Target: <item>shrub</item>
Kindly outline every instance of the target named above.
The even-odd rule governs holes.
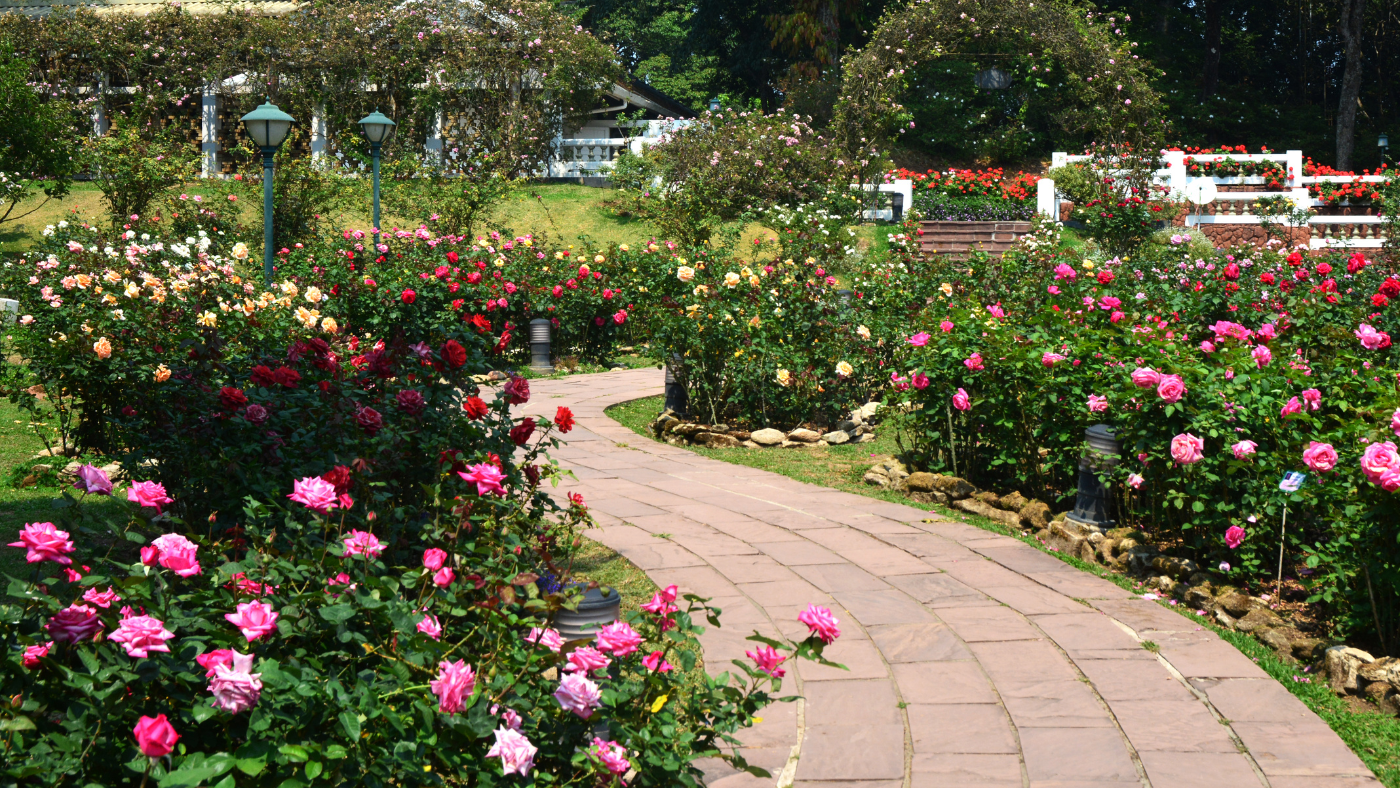
[[[419,223],[430,223],[438,232],[450,235],[471,236],[486,212],[506,198],[517,184],[517,180],[509,175],[504,153],[487,153],[472,161],[463,160],[454,148],[444,158],[420,154],[403,154],[387,162],[383,168],[383,198],[385,206],[395,214]]]
[[[69,108],[57,102],[46,101],[42,92],[36,91],[32,85],[34,61],[17,55],[8,36],[0,36],[0,161],[5,163],[0,169],[0,224],[22,218],[33,210],[15,215],[17,207],[41,191],[49,198],[58,198],[66,194],[76,167],[74,146],[66,132],[67,124],[72,120]]]
[[[167,195],[194,177],[196,172],[196,157],[192,146],[178,139],[172,130],[145,128],[131,119],[119,118],[106,135],[87,140],[85,161],[100,188],[114,228],[152,214]]]
[[[358,196],[359,185],[330,160],[316,160],[298,151],[306,133],[294,126],[275,156],[273,235],[275,249],[289,247],[295,242],[312,240],[328,230],[345,210],[366,204]],[[235,195],[252,214],[249,219],[257,229],[263,228],[263,156],[249,139],[233,151],[244,162],[231,181]],[[248,235],[255,239],[254,250],[262,251],[262,234],[254,232]]]

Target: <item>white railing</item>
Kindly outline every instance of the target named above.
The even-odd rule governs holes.
[[[1282,191],[1217,192],[1210,202],[1220,204],[1212,213],[1197,212],[1186,214],[1186,226],[1279,223],[1278,218],[1248,213],[1249,206],[1239,204],[1266,198],[1285,196],[1298,208],[1309,209],[1327,205],[1324,201],[1310,196],[1307,186],[1322,183],[1378,183],[1386,180],[1380,175],[1346,176],[1307,176],[1303,174],[1303,155],[1298,149],[1279,154],[1189,154],[1179,151],[1165,151],[1161,162],[1164,166],[1156,171],[1154,180],[1158,185],[1167,186],[1172,199],[1185,201],[1188,183],[1203,177],[1218,185],[1264,185],[1267,179],[1262,175],[1220,176],[1188,176],[1187,158],[1198,162],[1221,161],[1228,158],[1238,162],[1276,162],[1283,166],[1286,174]],[[1346,216],[1316,215],[1309,218],[1311,248],[1338,247],[1377,248],[1384,245],[1384,218],[1373,215]],[[1040,179],[1037,190],[1037,208],[1040,213],[1058,219],[1060,201],[1052,179]],[[1052,153],[1052,168],[1090,160],[1092,156]]]

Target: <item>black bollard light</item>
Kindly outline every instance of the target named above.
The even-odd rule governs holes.
[[[674,356],[671,364],[667,365],[665,369],[665,408],[682,417],[688,416],[688,395],[685,387],[677,378],[673,369],[679,362],[679,356]]]
[[[1078,487],[1075,508],[1065,519],[1098,530],[1110,528],[1115,524],[1110,515],[1110,494],[1108,488],[1100,481],[1099,474],[1105,473],[1120,462],[1120,446],[1111,429],[1107,425],[1097,424],[1085,430],[1086,448],[1079,465]]]
[[[537,318],[530,321],[530,335],[531,357],[530,368],[535,371],[547,373],[553,373],[551,358],[551,332],[552,324],[549,319]]]

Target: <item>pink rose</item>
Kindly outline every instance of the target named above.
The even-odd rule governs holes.
[[[474,692],[476,677],[471,667],[462,660],[454,662],[443,661],[439,663],[439,672],[437,678],[430,682],[430,689],[439,698],[439,710],[450,715],[455,714],[463,709],[466,701]]]
[[[951,332],[955,326],[952,322],[947,320],[943,320],[940,324],[940,329],[945,333]]]
[[[970,401],[965,389],[959,388],[952,398],[952,403],[954,408],[960,411],[966,411],[970,410]]]
[[[320,477],[312,476],[293,481],[294,491],[286,497],[322,514],[326,514],[329,510],[338,506],[337,495],[335,485]]]
[[[589,749],[589,756],[600,763],[611,773],[616,776],[625,775],[631,768],[630,761],[626,758],[627,750],[620,744],[614,741],[604,741],[599,737],[595,736]]]
[[[1280,411],[1281,417],[1286,418],[1292,415],[1299,414],[1302,410],[1302,405],[1296,396],[1290,399]]]
[[[1050,352],[1043,353],[1041,361],[1043,366],[1050,367],[1059,362],[1065,360],[1066,357],[1061,354]]]
[[[155,482],[143,481],[141,482],[134,482],[128,490],[128,500],[137,503],[143,507],[153,507],[159,514],[163,505],[171,503],[173,499],[169,498],[163,485]]]
[[[209,683],[208,688],[214,696],[213,706],[233,715],[252,708],[257,704],[263,686],[260,680],[260,674],[254,674],[250,672],[253,660],[252,655],[231,651],[230,663],[221,663],[214,666],[213,670],[214,674]]]
[[[1241,440],[1231,447],[1232,452],[1236,459],[1243,460],[1256,453],[1257,445],[1254,441],[1248,440]]]
[[[1364,348],[1371,350],[1382,349],[1390,345],[1390,338],[1387,333],[1375,330],[1371,325],[1362,323],[1354,333],[1358,338]]]
[[[1394,492],[1400,489],[1400,468],[1391,468],[1382,475],[1379,482],[1380,486],[1387,492]]]
[[[760,646],[754,651],[745,652],[747,656],[755,662],[760,670],[776,678],[785,677],[785,669],[778,667],[787,657],[781,656],[772,646]]]
[[[169,652],[170,648],[164,643],[175,635],[171,632],[165,629],[163,622],[147,615],[126,617],[120,621],[118,628],[107,638],[114,642],[122,643],[128,655],[137,658],[147,658],[150,652]]]
[[[1088,409],[1091,413],[1104,412],[1108,410],[1108,402],[1106,397],[1098,395],[1089,395],[1087,403]]]
[[[807,609],[798,614],[798,620],[808,626],[810,632],[816,635],[825,643],[830,644],[840,636],[839,620],[834,617],[828,608],[818,606],[810,603]]]
[[[914,389],[918,390],[922,390],[928,387],[930,383],[930,379],[925,375],[921,373],[916,373],[911,376],[910,382]]]
[[[153,540],[151,547],[157,550],[154,563],[171,570],[181,577],[191,577],[201,573],[201,568],[196,558],[198,546],[182,535],[176,534],[165,534]],[[146,556],[143,551],[143,564]]]
[[[1136,473],[1131,473],[1127,480],[1127,484],[1134,489],[1139,489],[1145,480],[1143,476]]]
[[[1335,449],[1329,444],[1314,441],[1310,441],[1309,446],[1303,453],[1304,462],[1312,470],[1318,472],[1326,472],[1334,469],[1338,459]]]
[[[376,558],[382,553],[386,545],[379,540],[376,536],[369,532],[353,529],[343,542],[344,551],[342,557],[347,558],[353,555],[364,555],[371,559]]]
[[[477,487],[477,494],[483,496],[488,495],[505,496],[505,491],[501,483],[506,476],[500,469],[489,463],[482,463],[468,466],[468,471],[457,474],[466,481],[475,483]]]
[[[1182,378],[1177,375],[1162,375],[1157,385],[1157,392],[1160,398],[1168,403],[1176,403],[1185,395],[1186,389]]]
[[[1189,433],[1182,433],[1172,438],[1170,450],[1171,455],[1178,464],[1185,465],[1193,464],[1203,459],[1203,440]]]
[[[601,702],[601,694],[598,686],[580,673],[567,673],[560,680],[559,686],[553,695],[564,710],[568,711],[585,720],[591,718],[594,708]]]
[[[552,628],[541,629],[537,627],[531,629],[524,639],[528,642],[541,645],[553,652],[558,653],[565,642],[559,632]]]
[[[436,586],[445,588],[451,584],[455,579],[455,572],[449,567],[443,567],[434,574],[432,578],[433,582]]]
[[[225,614],[226,620],[235,625],[250,643],[276,630],[276,622],[279,616],[268,603],[257,601],[238,604],[235,613]]]
[[[1255,347],[1251,354],[1255,361],[1258,368],[1262,369],[1268,365],[1272,360],[1272,356],[1271,352],[1267,346],[1261,344]]]
[[[983,360],[979,353],[974,353],[963,362],[966,367],[973,371],[980,371],[984,369]]]
[[[75,550],[74,544],[70,539],[68,533],[59,529],[51,522],[27,523],[19,535],[20,541],[8,546],[27,548],[27,563],[34,563],[50,560],[64,566],[72,565],[72,559],[66,556]]]
[[[514,728],[499,728],[494,731],[495,742],[488,751],[487,757],[500,758],[502,763],[503,776],[514,773],[527,777],[533,766],[533,759],[538,749],[532,745],[527,737]]]
[[[1216,348],[1214,344],[1208,341],[1202,341],[1200,344],[1200,348],[1203,353],[1208,354],[1213,353]]]
[[[424,551],[422,562],[425,568],[435,571],[442,568],[448,556],[444,550],[437,548],[430,548]]]
[[[921,331],[907,338],[908,344],[918,347],[926,346],[931,336],[926,332]]]
[[[93,608],[75,603],[54,614],[44,628],[55,641],[63,643],[73,643],[90,638],[103,628],[103,622]]]
[[[1390,425],[1393,432],[1400,438],[1400,408],[1397,408],[1397,410],[1393,412]]]
[[[616,621],[601,629],[596,636],[597,647],[600,651],[611,652],[614,656],[621,657],[633,653],[644,639],[623,621]]]
[[[179,737],[163,713],[153,718],[146,716],[140,717],[133,731],[141,752],[150,758],[161,758],[171,753]]]
[[[234,650],[229,649],[218,649],[196,656],[195,661],[206,670],[205,677],[210,678],[215,675],[217,666],[232,666]]]
[[[89,494],[104,495],[110,495],[113,488],[112,483],[106,472],[91,464],[86,464],[78,469],[73,487]]]
[[[1245,530],[1241,527],[1237,525],[1231,525],[1225,532],[1224,538],[1227,545],[1230,549],[1236,549],[1243,541],[1245,537]]]
[[[443,631],[439,621],[436,617],[430,615],[426,615],[417,625],[417,631],[425,635],[434,640],[439,640]]]
[[[52,640],[44,644],[39,644],[28,646],[25,650],[22,656],[22,663],[25,668],[31,668],[39,667],[41,658],[47,656],[54,643]]]
[[[1315,411],[1320,409],[1321,393],[1318,389],[1314,388],[1303,390],[1302,395],[1303,400],[1309,405],[1310,410]]]
[[[1131,373],[1130,377],[1132,381],[1137,387],[1146,389],[1156,387],[1162,378],[1161,374],[1151,368],[1139,367]]]
[[[611,660],[600,651],[590,646],[582,646],[570,652],[564,672],[579,672],[588,674],[595,670],[605,669],[611,664]]]
[[[643,658],[643,665],[650,671],[664,673],[673,670],[674,666],[664,660],[662,651],[655,651]]]
[[[1400,467],[1400,457],[1394,442],[1374,442],[1368,445],[1362,455],[1360,462],[1363,473],[1372,484],[1380,484],[1382,478],[1386,472]]]

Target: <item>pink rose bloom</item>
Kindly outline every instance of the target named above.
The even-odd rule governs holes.
[[[1374,484],[1380,484],[1382,476],[1389,470],[1400,468],[1400,457],[1394,442],[1375,442],[1368,445],[1364,451],[1360,461],[1361,467],[1366,478]]]
[[[1200,344],[1200,348],[1203,353],[1209,354],[1214,352],[1216,348],[1214,344],[1209,341],[1202,341]]]
[[[161,758],[172,752],[179,737],[163,713],[153,718],[146,716],[140,717],[132,732],[142,753],[150,758]]]
[[[952,398],[952,404],[954,408],[960,411],[966,411],[970,410],[970,401],[965,389],[959,388]]]
[[[524,638],[527,642],[534,643],[544,646],[553,652],[558,653],[565,642],[559,632],[552,628],[541,629],[534,626]]]
[[[591,646],[583,646],[570,652],[565,668],[565,672],[579,672],[588,674],[595,670],[605,669],[611,664],[611,660],[601,652]]]
[[[137,658],[147,658],[150,652],[169,652],[169,647],[164,643],[175,635],[164,628],[163,622],[148,615],[126,617],[120,621],[118,628],[107,638],[114,642],[122,643],[128,655]]]
[[[1281,417],[1287,418],[1289,416],[1294,415],[1302,411],[1302,405],[1296,396],[1290,399],[1281,410]]]
[[[78,469],[73,487],[89,494],[104,495],[110,495],[113,488],[111,480],[103,470],[91,464],[85,464]]]
[[[201,568],[196,558],[198,546],[180,534],[165,534],[154,539],[151,546],[156,551],[153,563],[171,570],[181,577],[190,577],[201,573]],[[146,557],[143,551],[142,559],[144,564]]]
[[[257,601],[238,604],[235,613],[225,614],[226,620],[235,625],[250,643],[276,630],[276,622],[279,616],[268,603]]]
[[[53,615],[44,628],[55,641],[63,643],[73,643],[90,638],[103,628],[103,622],[93,608],[75,603]]]
[[[1116,310],[1112,312],[1110,318],[1110,322],[1115,324],[1123,320],[1127,316],[1120,310]]]
[[[917,390],[922,390],[928,387],[930,380],[927,376],[922,373],[916,373],[911,376],[911,385]]]
[[[505,476],[501,470],[488,463],[483,463],[475,465],[468,466],[469,470],[458,474],[463,480],[476,483],[478,495],[491,495],[504,496],[505,491],[501,483]]]
[[[1108,410],[1108,402],[1106,397],[1098,395],[1089,395],[1087,403],[1088,409],[1091,413],[1100,412],[1104,412]]]
[[[1387,333],[1378,331],[1368,324],[1362,323],[1354,333],[1358,338],[1364,348],[1371,350],[1382,349],[1390,345],[1390,338]]]
[[[47,656],[54,643],[50,641],[44,644],[38,644],[27,647],[22,656],[22,664],[27,668],[34,668],[39,666],[41,658]]]
[[[1227,545],[1230,549],[1236,549],[1243,541],[1245,537],[1245,530],[1241,527],[1237,525],[1231,525],[1225,532],[1224,538]]]
[[[1066,357],[1060,354],[1049,352],[1044,352],[1041,359],[1043,366],[1050,367],[1059,362],[1065,360]]]
[[[623,746],[614,741],[604,741],[599,737],[595,736],[589,749],[589,756],[601,763],[611,774],[619,776],[626,774],[631,768],[630,762],[626,757],[627,751]]]
[[[1277,338],[1277,333],[1274,325],[1266,323],[1260,327],[1257,334],[1261,341],[1270,341]]]
[[[1157,385],[1157,392],[1160,398],[1169,403],[1177,403],[1186,393],[1184,382],[1179,375],[1162,375]]]
[[[1182,433],[1172,438],[1170,450],[1171,455],[1178,464],[1185,465],[1193,464],[1203,459],[1203,440],[1188,433]]]
[[[495,742],[488,752],[486,757],[496,757],[501,759],[504,776],[514,773],[526,777],[533,766],[533,759],[538,749],[532,745],[527,737],[514,728],[499,728],[494,731]]]
[[[1226,380],[1231,380],[1235,377],[1235,373],[1233,368],[1227,368],[1224,376]]]
[[[1059,287],[1055,285],[1051,285],[1047,287],[1047,293],[1051,295],[1058,295],[1062,292]]]
[[[1131,373],[1130,377],[1132,381],[1137,387],[1146,389],[1156,387],[1159,383],[1161,379],[1161,374],[1151,368],[1139,367]]]
[[[454,663],[446,661],[439,663],[439,672],[437,678],[430,682],[430,689],[439,698],[439,710],[450,715],[461,711],[467,699],[471,697],[474,691],[476,678],[472,668],[461,659]]]
[[[598,686],[580,673],[567,673],[561,678],[559,686],[553,695],[564,710],[568,711],[585,720],[590,718],[601,699],[601,694]]]
[[[1320,409],[1321,393],[1317,388],[1306,389],[1302,393],[1302,398],[1309,406],[1310,410],[1315,411]]]
[[[169,498],[163,485],[155,482],[145,481],[141,482],[134,482],[128,490],[127,500],[137,503],[143,507],[154,507],[159,515],[163,505],[171,503],[173,499]]]
[[[67,532],[60,530],[51,522],[27,523],[19,535],[20,541],[8,546],[27,548],[27,563],[34,563],[50,560],[64,566],[72,565],[72,559],[65,555],[76,550]]]
[[[233,715],[252,708],[257,704],[263,686],[260,680],[260,674],[250,673],[253,660],[252,655],[232,651],[229,664],[219,663],[213,668],[214,674],[209,683],[208,688],[214,696],[213,706]]]
[[[1257,443],[1251,440],[1241,440],[1231,447],[1232,452],[1236,459],[1243,460],[1256,453]]]
[[[674,666],[667,662],[663,658],[663,652],[659,651],[655,651],[643,658],[643,664],[649,671],[665,673],[674,669]]]
[[[1315,472],[1328,472],[1335,468],[1338,458],[1336,451],[1330,444],[1311,441],[1308,448],[1303,452],[1303,458],[1306,465]]]
[[[1262,369],[1268,365],[1272,360],[1272,356],[1271,352],[1267,346],[1261,344],[1255,347],[1251,354],[1255,361],[1258,368]]]
[[[1386,492],[1394,492],[1400,489],[1400,468],[1391,468],[1381,475],[1379,484]]]
[[[220,666],[232,666],[234,651],[230,649],[218,649],[196,656],[195,661],[202,667],[206,669],[205,678],[212,678],[216,673],[216,668]]]
[[[1073,280],[1077,278],[1077,273],[1070,265],[1061,263],[1054,268],[1055,280],[1064,279]]]
[[[518,713],[508,708],[501,710],[498,704],[492,704],[491,713],[495,716],[499,711],[501,717],[507,728],[518,731],[521,727],[522,719]]]
[[[455,580],[455,572],[449,567],[444,567],[434,574],[432,578],[434,584],[444,588],[450,585]]]
[[[1400,438],[1400,407],[1392,414],[1391,421],[1391,427],[1393,432]]]
[[[749,651],[745,654],[755,662],[760,670],[776,678],[785,677],[785,669],[778,667],[787,657],[779,655],[772,646],[759,646],[755,651]]]
[[[839,637],[840,633],[838,626],[839,620],[834,617],[828,608],[818,606],[814,604],[809,604],[808,608],[798,615],[798,620],[808,626],[811,633],[815,634],[825,643],[829,644]]]
[[[947,320],[943,320],[940,324],[941,330],[945,333],[951,332],[955,326],[952,322]]]
[[[83,596],[84,600],[104,609],[108,608],[114,603],[123,599],[110,587],[105,591],[99,592],[95,587],[91,587]]]
[[[921,347],[926,345],[930,338],[929,334],[921,331],[911,336],[907,339],[908,343],[914,346]]]
[[[434,640],[440,640],[441,635],[443,630],[438,619],[431,615],[426,615],[417,625],[417,631],[429,637]]]
[[[658,615],[667,615],[677,611],[678,607],[673,604],[678,595],[678,587],[673,584],[662,591],[655,593],[651,601],[640,606],[642,610]]]
[[[609,652],[619,657],[628,655],[636,651],[644,639],[623,621],[616,621],[601,629],[595,638],[600,651]]]
[[[294,481],[294,492],[286,496],[321,514],[327,514],[329,510],[338,506],[338,498],[334,484],[316,476],[311,476]]]
[[[980,371],[984,369],[983,360],[979,353],[974,353],[962,363],[969,369],[975,371]]]
[[[1143,476],[1136,473],[1131,473],[1127,480],[1127,484],[1134,489],[1139,489],[1145,480]]]
[[[353,529],[344,540],[344,551],[342,557],[347,558],[353,555],[364,555],[372,559],[378,557],[386,547],[374,534],[367,532]]]
[[[999,302],[998,304],[988,305],[986,308],[988,312],[992,317],[1000,319],[1001,318],[1005,318],[1005,312]]]
[[[435,571],[442,568],[448,556],[444,550],[437,548],[428,548],[423,555],[423,566],[428,569]]]

